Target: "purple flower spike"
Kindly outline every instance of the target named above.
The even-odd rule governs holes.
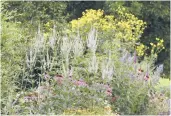
[[[135,64],[137,60],[136,51],[134,53],[134,62]]]

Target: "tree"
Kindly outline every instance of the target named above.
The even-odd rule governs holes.
[[[31,29],[29,31],[29,32],[32,31],[34,32],[36,28],[37,30],[38,25],[43,24],[43,26],[44,28],[47,23],[49,23],[50,27],[48,28],[52,28],[55,24],[58,28],[59,31],[65,22],[67,17],[66,10],[66,6],[67,6],[66,2],[53,1],[51,2],[43,1],[45,2],[31,1],[6,1],[2,3],[2,16],[6,15],[7,17],[6,21],[18,22],[22,24],[22,28],[23,27]],[[46,31],[47,31],[46,27],[45,30]]]
[[[87,9],[92,9],[97,10],[103,8],[105,1],[69,1],[67,4],[67,11],[70,15],[69,19],[67,20],[70,21],[73,19],[76,19],[82,16],[82,12],[83,12]]]

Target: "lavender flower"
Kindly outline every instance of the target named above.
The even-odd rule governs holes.
[[[134,53],[134,63],[138,62],[137,61],[137,58],[136,51]]]
[[[158,66],[152,77],[152,81],[154,85],[155,84],[159,82],[160,76],[163,71],[163,64],[162,64]]]
[[[160,75],[163,71],[163,64],[160,64],[157,68],[156,72],[157,71]]]

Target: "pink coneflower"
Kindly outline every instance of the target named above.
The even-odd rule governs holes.
[[[144,79],[146,82],[149,78],[148,67],[148,66],[147,64],[147,71],[145,76]]]
[[[112,92],[108,91],[106,91],[107,96],[112,96]]]
[[[104,88],[105,86],[107,96],[112,96],[112,88],[108,85],[104,85]]]

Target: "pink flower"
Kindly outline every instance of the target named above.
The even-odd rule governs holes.
[[[106,89],[106,93],[108,96],[112,96],[112,88],[108,85],[104,85],[105,89]]]
[[[106,92],[107,96],[112,96],[112,93],[108,91]]]
[[[146,81],[149,79],[148,66],[147,64],[147,72],[144,78],[145,82]]]
[[[88,86],[86,82],[82,80],[76,81],[78,80],[74,81],[74,84],[78,86]]]

